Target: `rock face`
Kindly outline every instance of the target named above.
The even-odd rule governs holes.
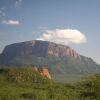
[[[47,68],[39,68],[39,71],[41,75],[48,78],[49,79],[51,79],[51,74],[50,76],[49,72]]]
[[[48,68],[42,67],[43,68],[33,67],[33,71],[34,69],[37,73],[38,72],[43,76],[49,78],[47,79],[51,79],[51,76],[49,72]]]
[[[47,51],[49,52],[46,52],[50,55],[58,56],[59,57],[70,56],[76,58],[80,58],[80,56],[77,52],[76,54],[76,51],[67,46],[62,45],[58,45],[54,43],[49,43],[48,46],[48,50]]]
[[[29,41],[25,42],[17,43],[6,46],[1,55],[0,58],[5,59],[5,57],[8,62],[11,58],[12,59],[17,56],[21,56],[34,55],[40,57],[45,57],[49,55],[60,57],[69,56],[76,58],[80,58],[80,55],[75,51],[69,47],[67,46],[57,44],[50,42],[44,41],[32,40],[34,41]]]

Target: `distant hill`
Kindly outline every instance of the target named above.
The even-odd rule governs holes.
[[[19,66],[17,67],[24,66],[34,66],[43,67],[45,66],[49,70],[51,75],[53,76],[55,80],[63,81],[68,80],[68,81],[73,80],[78,76],[90,74],[95,73],[99,73],[100,71],[100,65],[99,65],[90,58],[83,56],[79,54],[74,50],[68,46],[58,44],[50,42],[45,41],[33,40],[32,41],[28,41],[19,43],[15,43],[7,46],[5,48],[0,56],[0,65],[3,66]]]

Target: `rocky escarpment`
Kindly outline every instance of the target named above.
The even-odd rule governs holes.
[[[40,75],[41,75],[48,78],[49,79],[51,79],[51,76],[49,72],[48,68],[43,67],[41,68],[35,66],[34,68],[33,66],[33,70],[40,73]]]
[[[76,54],[76,51],[67,46],[62,45],[58,45],[54,43],[49,43],[48,46],[48,50],[47,50],[49,55],[52,55],[60,57],[69,56],[76,58],[80,58],[80,56],[77,52]]]
[[[2,64],[4,61],[4,60],[8,61],[12,59],[17,56],[23,56],[32,55],[40,57],[45,57],[49,55],[51,55],[59,57],[70,56],[76,58],[80,58],[80,55],[75,51],[69,47],[67,46],[57,44],[50,42],[45,41],[33,40],[34,41],[29,41],[25,42],[17,43],[6,46],[2,53],[0,57]]]

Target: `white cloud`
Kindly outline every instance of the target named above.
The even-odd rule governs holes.
[[[73,43],[77,44],[86,43],[86,38],[84,34],[78,30],[74,29],[57,29],[53,30],[46,30],[45,33],[44,33],[38,38],[37,39],[37,40],[41,40],[53,42],[61,44],[66,44]]]
[[[4,24],[13,25],[20,25],[20,22],[15,20],[4,20],[0,23]]]
[[[19,8],[21,5],[23,1],[24,0],[16,0],[15,5],[15,7]]]

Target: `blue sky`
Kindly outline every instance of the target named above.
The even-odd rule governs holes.
[[[100,64],[100,27],[100,0],[0,0],[0,52],[2,52],[2,51],[6,45],[13,43],[30,40],[36,39],[41,37],[44,38],[44,36],[48,36],[46,37],[53,35],[53,34],[55,31],[58,35],[62,33],[62,31],[65,32],[63,35],[67,34],[67,29],[74,30],[78,31],[77,30],[85,36],[86,40],[84,43],[80,42],[81,43],[74,43],[75,41],[67,44],[81,54],[86,56],[91,57],[97,62]],[[57,40],[58,37],[53,36],[52,40],[53,39]],[[70,37],[72,38],[73,36],[74,35],[73,33]],[[47,31],[48,29],[49,31],[49,32]],[[66,38],[67,40],[69,39],[67,38]],[[61,33],[58,32],[60,31]],[[61,42],[60,40],[59,43]]]

